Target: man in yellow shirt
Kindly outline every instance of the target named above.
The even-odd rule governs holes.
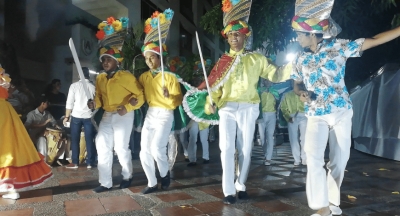
[[[161,66],[161,55],[166,56],[167,52],[165,44],[158,40],[157,27],[148,27],[151,28],[146,34],[145,43],[142,48],[142,54],[144,55],[146,63],[150,70],[142,74],[139,78],[139,82],[144,88],[145,101],[149,105],[142,129],[141,136],[141,146],[140,157],[142,166],[148,180],[148,186],[141,191],[144,195],[158,190],[158,186],[154,161],[156,161],[161,178],[161,189],[167,189],[170,184],[170,178],[168,158],[166,153],[167,151],[168,138],[172,129],[174,120],[174,111],[182,102],[182,95],[179,81],[173,73],[169,72],[162,73]],[[167,9],[164,13],[150,19],[155,19],[160,18],[161,21],[161,29],[169,29],[172,17],[167,15],[166,20],[161,18],[165,16],[173,10]],[[160,53],[160,44],[162,47],[162,53]],[[158,22],[157,19],[151,22]],[[162,34],[164,38],[167,34]]]
[[[288,127],[289,139],[291,147],[294,160],[294,165],[296,166],[300,165],[300,161],[303,165],[307,164],[306,154],[304,150],[305,140],[305,134],[307,123],[307,119],[304,112],[304,103],[300,99],[299,95],[296,95],[294,91],[290,91],[284,95],[284,97],[281,103],[281,109],[283,116],[288,123]],[[300,137],[300,143],[298,142]],[[300,131],[300,136],[298,135]]]
[[[115,150],[122,168],[122,173],[123,179],[120,184],[120,188],[126,188],[130,186],[132,179],[133,171],[131,157],[131,153],[129,146],[130,135],[132,131],[134,116],[133,110],[139,109],[144,103],[143,88],[132,74],[128,71],[119,69],[119,66],[123,59],[119,46],[107,46],[108,41],[105,39],[100,41],[105,46],[100,49],[100,58],[104,72],[98,75],[96,81],[96,89],[94,102],[89,100],[88,104],[89,108],[94,109],[104,108],[105,111],[100,122],[96,139],[96,146],[98,154],[98,160],[99,180],[100,186],[94,189],[94,192],[98,193],[110,190],[113,186],[112,177],[113,150]]]
[[[275,97],[269,92],[266,91],[261,93],[262,120],[258,124],[258,128],[262,147],[265,158],[264,165],[267,166],[271,165],[272,153],[273,155],[273,149],[275,144],[274,135],[276,124],[276,111],[275,107],[276,103]]]
[[[236,202],[236,193],[238,190],[238,199],[247,199],[248,197],[245,186],[250,166],[254,132],[257,119],[259,115],[259,108],[260,98],[257,90],[257,86],[260,76],[274,82],[288,79],[290,74],[286,74],[286,76],[278,77],[279,73],[276,73],[276,67],[268,61],[266,57],[259,53],[245,51],[245,43],[251,34],[247,21],[251,4],[251,0],[243,0],[229,8],[223,8],[224,12],[224,28],[222,32],[230,46],[230,51],[222,56],[215,65],[208,77],[211,93],[212,100],[215,105],[210,105],[208,98],[204,112],[216,114],[218,107],[219,123],[219,145],[221,152],[221,161],[223,170],[222,181],[222,185],[224,196],[223,202],[226,204],[232,204]],[[191,117],[196,115],[191,108],[191,104],[186,99],[194,99],[189,96],[193,92],[188,92],[185,96],[184,106],[189,105],[185,109]],[[234,164],[235,146],[238,151],[238,160],[239,166],[238,175],[235,183],[235,162]],[[238,135],[238,139],[235,145],[236,132]],[[213,125],[215,120],[210,121]],[[229,20],[233,18],[237,20]]]

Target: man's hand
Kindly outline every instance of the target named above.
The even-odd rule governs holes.
[[[118,114],[121,116],[125,115],[127,112],[126,108],[124,107],[126,106],[118,106],[117,109]]]
[[[311,101],[309,93],[306,91],[300,91],[300,100],[303,102],[309,102]]]
[[[89,99],[91,100],[88,100],[87,104],[88,108],[92,110],[93,109],[95,108],[95,104],[93,100]]]
[[[164,86],[162,89],[164,97],[167,98],[169,98],[169,93],[168,89]]]
[[[211,104],[206,103],[205,108],[204,107],[205,114],[209,115],[211,114],[215,114],[217,109],[215,104],[211,105]]]
[[[293,117],[290,117],[288,121],[289,123],[293,123]]]
[[[69,119],[70,118],[65,117],[63,121],[63,124],[65,127],[66,123],[67,121],[68,123]]]
[[[137,105],[138,104],[138,100],[135,98],[131,98],[129,101],[129,103],[133,106]]]

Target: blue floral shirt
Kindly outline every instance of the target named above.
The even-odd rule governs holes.
[[[318,45],[316,53],[310,52],[302,52],[294,62],[294,67],[291,78],[297,81],[303,81],[307,90],[314,92],[316,96],[315,100],[305,103],[305,112],[307,116],[320,116],[332,113],[345,109],[352,109],[352,104],[344,80],[346,62],[349,57],[360,57],[362,53],[360,51],[365,39],[361,38],[354,41],[340,39],[336,39],[329,41],[324,40]]]

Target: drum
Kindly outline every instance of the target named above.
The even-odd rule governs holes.
[[[62,138],[62,131],[60,130],[50,128],[46,128],[45,134],[47,145],[47,155],[45,155],[47,164],[52,165],[55,160],[64,152],[59,149],[63,150],[65,144],[63,139]]]
[[[79,164],[85,163],[86,155],[87,157],[86,145],[85,136],[83,130],[80,135],[80,144],[79,142],[80,149],[79,160]]]

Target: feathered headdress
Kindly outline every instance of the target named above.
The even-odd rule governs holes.
[[[120,19],[115,19],[114,17],[110,17],[105,21],[101,22],[98,26],[99,31],[97,32],[96,37],[98,37],[100,50],[99,51],[99,60],[101,61],[102,56],[109,56],[113,58],[119,62],[122,62],[123,58],[123,55],[121,51],[125,38],[128,33],[127,29],[128,29],[129,18],[125,17],[121,17]]]
[[[162,51],[163,51],[163,55],[167,55],[167,47],[165,46],[165,42],[167,38],[174,13],[174,11],[170,9],[166,9],[163,13],[157,12],[159,11],[154,12],[152,16],[145,21],[144,30],[145,34],[146,34],[143,47],[142,45],[142,52],[143,56],[147,51],[150,51],[160,55],[160,43],[163,46]],[[160,22],[161,36],[161,42],[159,41],[158,28],[158,22]]]
[[[324,37],[335,37],[340,33],[341,29],[339,25],[335,22],[333,20],[330,16],[334,4],[334,0],[296,0],[295,7],[295,15],[292,20],[292,28],[296,31],[315,33],[320,33],[324,34]]]
[[[230,31],[238,31],[249,36],[251,35],[251,31],[248,24],[248,20],[249,18],[252,1],[253,0],[223,0],[222,3],[222,11],[224,12],[223,17],[223,22],[224,28],[221,32],[222,36],[226,38],[226,34]]]

